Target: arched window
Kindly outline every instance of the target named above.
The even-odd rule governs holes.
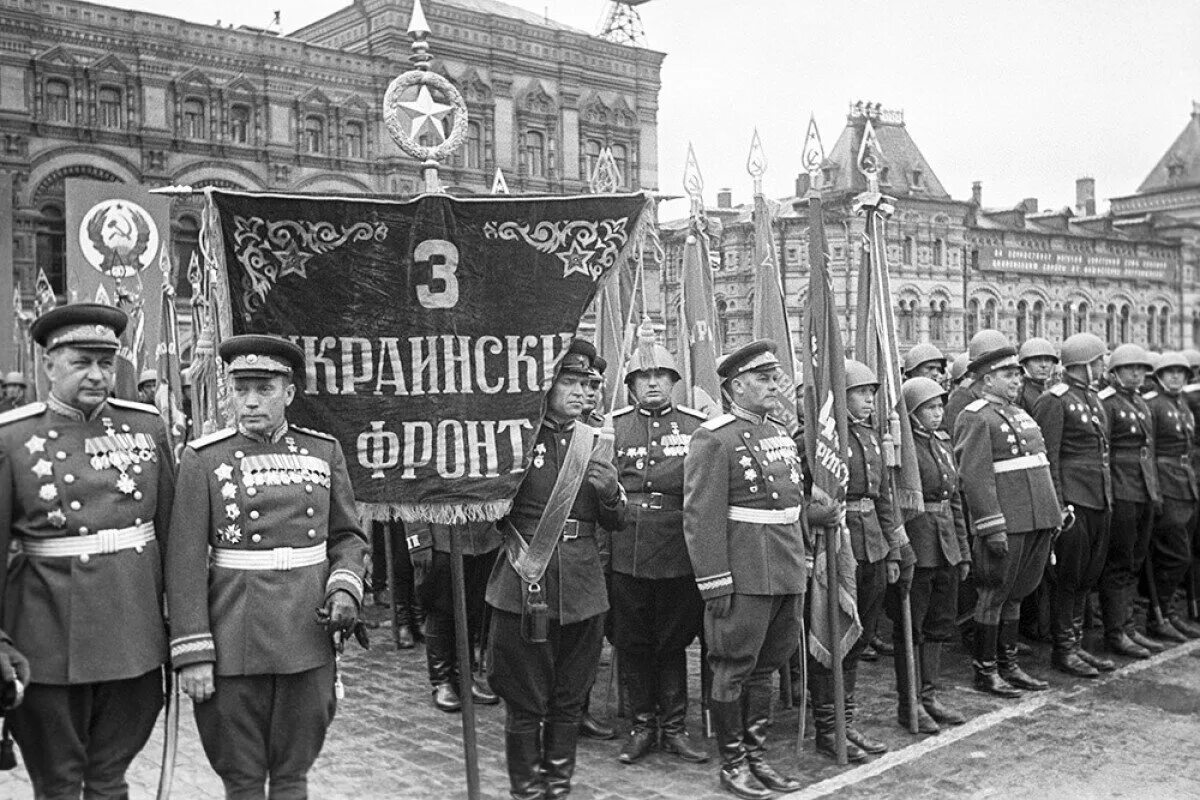
[[[619,144],[615,144],[611,146],[613,158],[620,176],[620,186],[625,189],[631,185],[629,169],[628,149],[623,145]]]
[[[56,204],[47,204],[40,209],[40,216],[37,221],[36,244],[36,263],[39,271],[44,272],[56,294],[65,294],[65,220],[62,208]]]
[[[945,245],[943,239],[939,238],[935,238],[933,245],[933,265],[939,267],[944,266],[945,258]]]
[[[205,114],[205,105],[203,101],[195,98],[190,98],[184,101],[182,109],[183,117],[183,134],[185,138],[199,140],[207,138],[207,130]]]
[[[1152,305],[1147,308],[1146,337],[1147,344],[1152,346],[1156,344],[1162,344],[1156,341],[1157,329],[1157,309]]]
[[[968,342],[978,331],[979,327],[980,305],[978,299],[971,299],[968,304],[965,325],[965,335]]]
[[[1158,338],[1160,345],[1165,348],[1171,345],[1171,337],[1169,331],[1169,309],[1165,306],[1161,306],[1159,313],[1159,333]]]
[[[930,326],[930,337],[932,341],[939,342],[944,342],[946,339],[946,301],[935,300],[930,302],[930,314],[929,318]]]
[[[483,147],[482,126],[477,122],[468,122],[467,129],[466,156],[466,167],[470,169],[483,169]]]
[[[99,89],[97,97],[97,120],[99,127],[109,129],[120,129],[122,125],[122,93],[119,88],[106,86]]]
[[[1089,324],[1089,310],[1087,302],[1081,302],[1078,307],[1075,328],[1075,333],[1081,333],[1087,331]]]
[[[914,241],[912,236],[905,236],[902,241],[902,263],[909,265],[914,264]]]
[[[596,168],[603,146],[600,141],[593,139],[589,139],[584,142],[583,154],[584,153],[584,171],[583,180],[590,181],[595,172]]]
[[[176,293],[179,298],[188,298],[192,296],[192,288],[189,278],[189,269],[193,255],[199,257],[198,243],[200,227],[198,220],[189,214],[180,217],[173,227],[173,239],[176,274]]]
[[[1105,324],[1105,340],[1108,345],[1116,344],[1117,324],[1117,317],[1116,306],[1113,304],[1109,304],[1106,309]]]
[[[729,333],[727,311],[728,313],[728,303],[723,299],[718,299],[716,303],[716,308],[718,331],[719,343],[723,352],[727,346]]]
[[[1121,342],[1130,342],[1131,307],[1127,304],[1123,304],[1120,311],[1119,336]]]
[[[1062,336],[1064,339],[1072,334],[1074,319],[1074,307],[1070,302],[1064,304],[1063,308],[1062,327]]]
[[[1045,307],[1043,301],[1037,300],[1033,303],[1032,318],[1032,335],[1036,337],[1044,337],[1045,319]]]
[[[984,303],[983,319],[981,323],[982,328],[989,329],[995,329],[997,326],[997,304],[995,299],[989,299]]]
[[[234,104],[230,110],[230,138],[233,143],[246,145],[249,141],[250,119],[250,108],[243,104]]]
[[[1193,347],[1200,347],[1200,313],[1194,313],[1192,321],[1192,335],[1191,335]]]
[[[67,81],[54,79],[46,81],[45,88],[45,116],[48,121],[65,123],[70,121],[70,86]]]
[[[323,117],[316,115],[309,115],[305,118],[304,133],[305,151],[310,154],[322,154],[325,149],[325,123]]]
[[[1020,300],[1017,305],[1016,315],[1016,336],[1018,343],[1023,343],[1028,337],[1028,303],[1024,300]]]
[[[546,176],[546,154],[545,135],[537,131],[528,131],[525,136],[524,160],[527,174],[532,177],[542,178]]]
[[[365,144],[364,127],[361,122],[353,121],[345,123],[345,157],[358,159],[363,158],[365,153]]]
[[[904,342],[910,342],[915,340],[915,300],[901,300],[898,305],[899,309],[897,316],[897,326],[899,338]]]

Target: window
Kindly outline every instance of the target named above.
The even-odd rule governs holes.
[[[599,140],[590,139],[585,141],[584,146],[584,165],[585,171],[583,177],[584,181],[590,181],[596,170],[597,165],[602,149],[602,144]]]
[[[1045,306],[1042,300],[1036,300],[1033,305],[1032,320],[1032,335],[1036,337],[1044,337]]]
[[[183,133],[185,138],[201,140],[206,138],[205,106],[203,101],[198,99],[188,99],[184,101],[182,110],[183,116]]]
[[[913,237],[909,236],[904,236],[902,244],[902,263],[911,265],[913,262],[913,256],[914,244]]]
[[[435,140],[433,133],[426,132],[419,135],[418,140],[418,144],[423,147],[434,147],[438,144]]]
[[[1117,314],[1115,304],[1109,304],[1106,309],[1105,324],[1105,341],[1110,346],[1116,343],[1117,323]]]
[[[727,315],[728,305],[724,299],[717,299],[716,306],[717,320],[720,349],[724,351],[728,342],[728,338],[729,332]]]
[[[980,306],[979,301],[975,299],[971,299],[968,304],[967,312],[965,322],[965,337],[968,341],[979,331],[979,322]]]
[[[1023,343],[1028,337],[1028,303],[1024,300],[1020,300],[1017,305],[1016,328],[1016,336],[1018,343]]]
[[[1200,314],[1194,314],[1192,321],[1192,342],[1194,347],[1200,347]]]
[[[1126,342],[1130,341],[1130,332],[1131,310],[1129,304],[1123,304],[1120,313],[1120,342]]]
[[[48,121],[55,122],[70,122],[70,87],[66,81],[58,80],[48,80],[45,86],[45,114]]]
[[[65,220],[62,208],[57,205],[48,204],[40,209],[41,216],[37,223],[36,242],[36,263],[39,270],[45,273],[55,294],[65,294]]]
[[[1159,342],[1164,348],[1171,345],[1169,330],[1169,310],[1164,305],[1159,311],[1159,331],[1158,336]]]
[[[467,131],[466,154],[466,167],[470,169],[483,169],[483,147],[482,126],[477,122],[468,122]]]
[[[997,304],[995,299],[989,299],[984,303],[983,319],[981,323],[982,328],[989,329],[995,329],[997,326],[996,322],[997,318]]]
[[[345,157],[358,159],[364,157],[364,127],[362,123],[353,121],[346,123],[345,129]]]
[[[1152,346],[1156,344],[1156,334],[1158,329],[1157,322],[1157,309],[1153,306],[1149,306],[1147,310],[1146,335],[1147,344]],[[1157,342],[1159,345],[1162,342]]]
[[[625,189],[631,185],[629,167],[628,150],[624,145],[616,144],[611,146],[613,158],[620,176],[620,186]]]
[[[230,119],[230,137],[232,142],[239,144],[248,144],[249,138],[250,110],[248,106],[239,104],[231,106]]]
[[[935,238],[933,245],[933,262],[934,266],[940,267],[944,266],[945,256],[945,246],[944,241],[940,238]]]
[[[528,131],[525,137],[525,144],[524,159],[527,175],[540,178],[546,177],[546,166],[545,137],[543,133],[536,131]]]
[[[1082,333],[1088,330],[1089,322],[1089,308],[1087,302],[1081,302],[1078,307],[1075,325],[1075,333]]]
[[[192,287],[188,274],[192,256],[199,257],[199,249],[198,245],[200,226],[196,218],[189,215],[183,215],[174,227],[173,241],[176,273],[176,289],[177,297],[188,298],[192,296]]]
[[[930,337],[932,341],[939,342],[944,342],[946,339],[946,301],[935,301],[930,302]]]
[[[912,188],[916,189],[923,188],[923,172],[919,170],[914,170],[912,173]]]
[[[897,316],[897,325],[899,337],[903,342],[910,342],[915,340],[915,301],[911,300],[902,300],[899,304],[899,312]]]
[[[122,128],[122,115],[121,90],[113,87],[101,87],[98,93],[98,124],[100,128],[117,129]]]
[[[325,126],[323,117],[315,115],[310,115],[305,118],[304,129],[304,137],[305,151],[310,154],[320,154],[324,152],[325,146]]]

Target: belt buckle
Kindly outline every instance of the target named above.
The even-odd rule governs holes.
[[[649,493],[649,502],[643,506],[653,510],[661,510],[663,507],[663,493]]]
[[[292,564],[294,548],[290,547],[273,548],[274,564],[274,570],[288,570],[292,569]]]
[[[579,522],[576,520],[569,520],[565,523],[562,538],[563,541],[568,541],[576,539],[579,537]]]

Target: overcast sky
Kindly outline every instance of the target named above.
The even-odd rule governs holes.
[[[1132,193],[1183,128],[1200,93],[1200,4],[1193,0],[988,0],[982,3],[959,0],[725,0],[652,0],[640,8],[650,47],[665,52],[659,119],[659,189],[680,193],[687,143],[694,143],[711,204],[719,187],[733,187],[735,202],[747,201],[752,189],[745,165],[753,128],[757,125],[770,163],[764,182],[770,195],[791,194],[809,114],[814,112],[827,150],[844,127],[848,104],[860,98],[903,110],[911,134],[952,197],[968,199],[972,180],[982,180],[985,206],[1011,206],[1026,197],[1039,197],[1043,208],[1073,204],[1075,178],[1094,176],[1099,199]],[[347,0],[211,0],[193,5],[170,0],[117,0],[106,5],[147,10],[208,23],[267,25],[273,8],[283,8],[283,30],[291,31],[347,5]],[[605,0],[507,0],[575,27],[596,32],[608,4]],[[439,0],[424,0],[428,10]]]

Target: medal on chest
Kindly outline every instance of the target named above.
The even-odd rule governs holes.
[[[105,436],[87,438],[84,442],[85,453],[89,456],[91,468],[99,472],[114,468],[118,474],[114,485],[122,493],[141,500],[141,493],[133,476],[142,472],[142,464],[156,462],[157,455],[152,437],[148,434],[130,432],[129,425],[123,424],[119,432],[115,429],[111,418],[105,416],[102,420],[106,430]]]
[[[544,443],[538,442],[533,449],[534,454],[533,463],[534,468],[540,469],[544,466],[545,462],[546,447]]]

